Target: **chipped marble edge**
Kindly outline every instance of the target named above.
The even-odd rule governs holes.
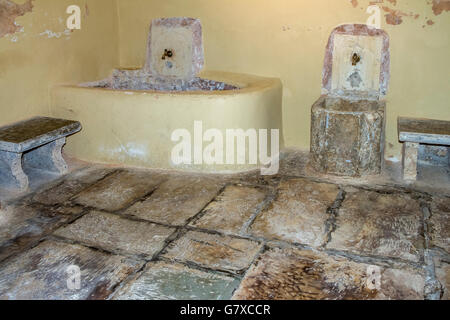
[[[450,135],[431,134],[425,133],[404,132],[400,132],[399,135],[399,141],[402,142],[410,142],[422,144],[428,144],[437,145],[450,146]]]
[[[386,100],[376,100],[366,99],[360,98],[356,100],[349,99],[338,96],[323,94],[325,95],[321,95],[319,99],[315,101],[312,107],[312,113],[321,113],[325,112],[329,114],[349,114],[354,115],[379,114],[384,114],[386,110]],[[327,109],[324,105],[327,98],[339,98],[343,100],[352,102],[367,101],[372,101],[370,102],[376,101],[378,104],[378,110],[364,110],[360,111],[344,110],[339,110]]]
[[[185,27],[186,26],[191,26],[195,24],[199,24],[200,20],[196,18],[186,17],[173,17],[169,18],[160,18],[152,20],[152,24],[156,26],[164,26],[168,27],[179,26]]]
[[[331,86],[333,69],[332,71],[334,39],[337,34],[345,35],[364,36],[381,36],[383,39],[383,44],[381,60],[380,85],[378,95],[382,97],[386,96],[388,89],[390,78],[390,72],[389,74],[390,67],[389,36],[384,30],[371,27],[365,24],[344,24],[335,28],[331,33],[327,43],[323,68],[322,75],[322,94],[328,94],[332,93]],[[374,93],[367,93],[370,99]]]

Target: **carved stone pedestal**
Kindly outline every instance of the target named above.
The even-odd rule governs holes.
[[[389,77],[389,40],[387,34],[382,30],[359,24],[343,25],[336,28],[332,32],[327,45],[323,71],[322,86],[322,95],[312,107],[311,124],[311,166],[320,173],[354,177],[368,175],[375,175],[381,172],[384,154],[385,103],[384,98],[387,92]]]

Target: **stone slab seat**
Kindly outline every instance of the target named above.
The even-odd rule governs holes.
[[[75,133],[81,130],[81,124],[75,121],[45,117],[36,117],[2,127],[0,127],[0,187],[12,189],[27,190],[29,184],[28,177],[23,169],[24,167],[42,170],[59,174],[65,174],[68,169],[61,152],[67,136]]]
[[[402,157],[403,173],[403,178],[406,180],[415,181],[417,178],[417,164],[420,144],[446,146],[450,146],[450,121],[398,117],[398,125],[399,141],[403,143],[403,153]]]

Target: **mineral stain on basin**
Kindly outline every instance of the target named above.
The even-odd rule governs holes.
[[[51,113],[70,119],[75,119],[83,123],[84,131],[69,141],[65,150],[78,158],[89,161],[168,169],[173,168],[194,171],[217,172],[236,172],[257,169],[262,164],[208,164],[204,163],[180,164],[174,163],[171,156],[172,150],[177,143],[172,140],[172,133],[178,129],[187,129],[191,134],[190,140],[194,139],[193,129],[195,120],[203,123],[203,132],[209,129],[217,129],[225,138],[227,129],[268,129],[277,129],[281,131],[281,117],[282,85],[279,79],[216,71],[202,71],[204,62],[201,24],[198,19],[186,18],[165,18],[152,21],[149,34],[146,63],[142,69],[116,69],[108,79],[77,85],[62,85],[54,87],[51,92]],[[210,143],[201,141],[205,148]],[[279,141],[280,149],[283,145],[283,141]],[[247,152],[249,147],[246,142]]]

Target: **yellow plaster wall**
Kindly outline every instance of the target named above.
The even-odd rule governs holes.
[[[106,77],[114,67],[118,66],[118,20],[116,0],[36,0],[32,11],[16,19],[17,23],[23,27],[23,31],[0,38],[0,125],[28,118],[32,116],[49,114],[49,89],[52,85],[62,83],[77,83],[85,81],[90,81]],[[66,32],[66,21],[69,16],[65,10],[70,5],[78,5],[81,9],[81,30],[77,30]],[[15,0],[16,3],[23,3],[25,0]]]
[[[283,126],[286,145],[309,148],[310,134],[310,108],[320,94],[322,66],[328,36],[334,27],[343,23],[365,23],[369,15],[365,12],[370,0],[185,0],[151,1],[147,0],[118,0],[120,52],[120,64],[124,67],[142,66],[144,62],[148,29],[151,20],[158,17],[186,16],[200,18],[203,25],[205,47],[206,69],[244,73],[281,78],[284,87],[283,102]],[[449,56],[450,50],[450,12],[444,12],[436,17],[428,1],[409,0],[385,1],[379,0],[380,5],[398,10],[403,22],[398,25],[388,25],[383,15],[381,27],[389,33],[391,41],[391,82],[387,100],[387,131],[386,158],[400,157],[400,145],[397,141],[396,119],[399,115],[404,116],[425,117],[450,120],[450,84],[449,80],[450,68]],[[427,25],[428,20],[433,21],[434,25]]]

